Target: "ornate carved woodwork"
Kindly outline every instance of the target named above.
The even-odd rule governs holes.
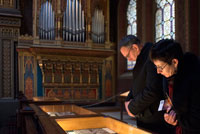
[[[14,98],[16,88],[15,90],[15,86],[14,84],[15,80],[15,76],[14,78],[15,73],[14,71],[16,67],[15,62],[15,55],[14,57],[15,51],[15,46],[17,39],[20,34],[21,18],[21,16],[19,10],[17,10],[18,4],[15,0],[0,0],[0,98]]]
[[[3,79],[2,88],[4,89],[3,92],[2,96],[5,97],[10,97],[11,95],[11,41],[9,40],[3,40],[2,43],[3,44],[2,49],[3,52],[2,57],[3,58],[2,61],[3,61],[2,64],[3,65],[2,68],[2,73]]]
[[[16,1],[14,0],[0,0],[0,7],[7,8],[11,8],[15,7],[16,2],[15,4]]]
[[[99,77],[104,77],[101,75],[102,76],[98,75],[102,73],[103,59],[101,58],[76,57],[64,57],[66,58],[61,60],[50,59],[52,60],[44,59],[48,57],[44,56],[41,56],[39,60],[40,60],[40,66],[42,70],[44,76],[43,78],[44,96],[49,97],[58,97],[68,99],[78,100],[82,99],[93,100],[99,99],[98,93],[100,84],[99,81]]]

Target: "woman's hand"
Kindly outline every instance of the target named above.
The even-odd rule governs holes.
[[[129,116],[134,117],[136,117],[129,111],[128,106],[131,100],[129,101],[125,101],[125,108]]]
[[[174,110],[173,109],[172,111],[170,106],[167,110],[167,113],[164,114],[164,118],[167,123],[172,125],[175,126],[177,125],[178,121],[176,119],[176,114]]]

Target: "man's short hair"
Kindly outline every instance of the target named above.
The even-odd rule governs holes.
[[[134,44],[135,44],[139,45],[140,43],[140,41],[136,36],[132,35],[128,35],[124,37],[123,37],[120,42],[119,44],[120,48],[123,46],[128,46]]]
[[[183,52],[181,47],[179,43],[172,39],[164,39],[162,40],[161,40],[154,44],[151,49],[150,52],[149,56],[150,56],[151,61],[158,60],[160,60],[169,64],[170,66],[172,62],[172,59],[178,59],[180,61],[183,56]]]

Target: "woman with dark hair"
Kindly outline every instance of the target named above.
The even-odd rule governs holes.
[[[157,69],[157,73],[163,75],[163,88],[166,95],[166,100],[171,100],[171,102],[168,106],[165,115],[164,113],[164,118],[167,123],[173,125],[171,126],[176,126],[176,133],[181,134],[179,133],[186,134],[200,134],[200,105],[199,101],[200,95],[200,89],[199,85],[200,81],[200,63],[198,57],[193,54],[189,53],[183,54],[180,44],[173,40],[165,39],[158,42],[151,48],[150,53],[150,59],[155,65]],[[165,101],[166,103],[170,101]]]

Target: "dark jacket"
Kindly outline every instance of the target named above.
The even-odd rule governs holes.
[[[183,60],[179,61],[177,74],[174,76],[173,81],[173,95],[172,99],[173,107],[175,111],[177,114],[178,124],[182,127],[183,133],[184,134],[200,134],[200,102],[199,104],[200,96],[200,63],[198,58],[194,55],[190,53],[188,53],[184,55]],[[164,89],[167,94],[168,92],[168,82],[166,78],[164,78],[163,82]]]
[[[146,123],[158,123],[163,120],[163,114],[162,112],[158,112],[158,108],[160,100],[164,98],[163,94],[162,85],[162,76],[157,74],[156,69],[153,63],[150,61],[149,56],[149,52],[152,45],[151,43],[146,43],[141,51],[141,52],[136,61],[136,64],[133,70],[133,87],[128,96],[126,100],[126,101],[131,100],[128,107],[131,113],[135,115],[139,121]]]

